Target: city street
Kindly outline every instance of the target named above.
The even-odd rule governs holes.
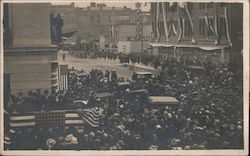
[[[98,69],[98,68],[102,69],[102,71],[108,70],[110,71],[114,69],[116,70],[118,77],[123,77],[126,79],[131,79],[132,77],[133,71],[148,71],[148,70],[144,68],[149,68],[151,72],[152,69],[149,67],[144,66],[136,64],[137,68],[136,69],[132,67],[131,66],[131,65],[127,66],[120,63],[118,59],[114,61],[114,60],[93,59],[88,59],[78,58],[68,54],[66,54],[66,59],[64,62],[62,55],[66,52],[59,51],[58,54],[58,60],[59,64],[67,64],[69,65],[69,69],[73,67],[78,69],[82,69],[87,72],[88,72],[92,69]]]
[[[142,150],[159,150],[160,153],[149,153],[155,155],[161,154],[163,150],[173,150],[190,154],[191,150],[199,151],[198,155],[204,154],[204,150],[210,150],[209,154],[224,150],[231,150],[226,152],[231,155],[247,155],[248,129],[247,118],[249,97],[244,95],[249,94],[245,68],[246,61],[245,54],[249,52],[249,48],[242,47],[249,31],[242,29],[245,24],[245,11],[248,6],[247,2],[169,2],[165,1],[149,2],[107,2],[101,1],[75,2],[59,3],[50,2],[42,3],[10,3],[6,2],[2,3],[3,15],[2,21],[3,29],[3,75],[3,106],[2,117],[3,127],[1,133],[2,145],[0,155],[24,155],[28,149],[33,151],[29,155],[39,155],[42,150],[71,150],[70,154],[81,151],[104,151],[133,150],[134,155],[141,154]]]

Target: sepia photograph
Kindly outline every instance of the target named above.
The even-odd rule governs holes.
[[[1,98],[1,155],[81,155],[149,155],[248,155],[249,71],[249,9],[249,2],[244,0],[239,1],[173,1],[169,0],[153,1],[93,1],[43,1],[39,2],[23,1],[1,1],[1,83],[0,88]]]

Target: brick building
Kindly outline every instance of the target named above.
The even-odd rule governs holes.
[[[52,5],[50,6],[51,14],[54,16],[60,15],[63,21],[62,33],[64,34],[69,33],[76,31],[78,31],[78,15],[77,8],[75,8],[74,3],[72,3],[68,5]],[[74,35],[66,42],[69,42],[76,43],[78,36],[77,38],[78,33],[74,33]]]
[[[135,19],[135,10],[131,10],[130,8],[112,7],[107,7],[103,6],[99,7],[93,7],[89,7],[80,9],[78,13],[79,13],[79,37],[83,40],[98,40],[100,35],[105,37],[106,44],[109,45],[112,41],[112,32],[117,31],[111,28],[118,23],[134,23]]]
[[[41,89],[42,91],[46,89],[50,91],[57,88],[57,46],[51,45],[50,28],[50,16],[49,3],[35,4],[37,3],[5,3],[4,6],[4,81],[5,93],[11,92],[12,94],[16,94],[20,92],[27,93],[27,91],[32,90]]]
[[[154,37],[151,42],[153,49],[152,53],[158,54],[170,57],[179,57],[196,59],[202,62],[209,61],[218,64],[222,63],[235,62],[242,64],[242,57],[241,53],[243,45],[242,35],[243,29],[243,4],[239,3],[188,3],[190,2],[182,3],[176,3],[164,2],[162,3],[151,3],[151,11],[153,35]]]
[[[136,21],[136,10],[132,10],[131,8],[123,7],[109,7],[104,4],[97,4],[92,2],[88,7],[82,8],[78,8],[74,7],[74,2],[69,5],[52,5],[51,8],[53,15],[60,14],[64,21],[64,25],[62,29],[63,33],[66,33],[72,31],[78,31],[75,36],[76,36],[76,40],[88,43],[90,44],[92,42],[98,46],[100,42],[100,38],[105,41],[105,45],[118,44],[118,30],[121,25],[130,25],[135,25]],[[144,23],[150,26],[150,14],[146,14],[144,18]],[[148,26],[146,26],[145,30],[148,31]],[[127,27],[129,26],[122,26]],[[131,30],[126,29],[129,31]]]

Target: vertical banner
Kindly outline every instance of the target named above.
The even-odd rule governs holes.
[[[232,48],[232,45],[229,32],[228,18],[227,15],[227,6],[226,4],[224,8],[225,20],[226,27],[227,39],[229,44]]]
[[[178,11],[178,18],[179,32],[179,36],[177,40],[177,42],[180,42],[181,38],[182,40],[183,32],[183,27],[182,23],[183,25],[182,20],[181,13],[184,6],[184,3],[183,5],[184,1],[183,3],[181,2],[182,3],[178,3],[177,7]]]
[[[192,43],[196,43],[196,41],[194,37],[194,28],[192,19],[190,13],[188,9],[188,5],[187,7],[188,3],[186,3],[185,8],[186,13],[188,17],[189,23],[191,27],[192,39]]]
[[[59,90],[64,90],[62,91],[68,90],[68,65],[60,65],[59,68],[59,75],[58,73],[59,77]]]
[[[155,20],[154,15],[154,9],[155,11],[154,5],[155,7],[154,3],[151,3],[151,7],[150,11],[151,17],[150,15],[151,29],[151,36],[152,34],[151,38],[155,37],[154,36],[154,22],[153,21]]]
[[[216,36],[215,44],[217,45],[219,43],[219,39],[218,28],[218,7],[216,3],[215,6],[215,10],[216,8],[215,13],[215,17],[214,28],[214,32]]]
[[[165,34],[167,42],[169,42],[168,33],[169,35],[168,28],[166,20],[166,7],[164,6],[165,2],[160,3],[162,4],[162,6],[163,18],[164,24]]]
[[[156,27],[157,37],[156,42],[159,42],[160,37],[159,26],[159,4],[160,6],[159,2],[157,2],[156,13]]]

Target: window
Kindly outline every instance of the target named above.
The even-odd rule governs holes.
[[[100,15],[96,16],[97,20],[97,23],[100,23],[100,16],[98,16]]]
[[[205,36],[206,34],[206,23],[204,18],[200,18],[202,19],[199,19],[199,35],[201,36]]]
[[[214,26],[214,19],[212,18],[208,18],[208,21],[210,25]],[[208,36],[212,36],[213,34],[212,30],[209,28],[208,31]]]
[[[199,9],[205,9],[205,3],[200,3],[199,5]]]
[[[109,23],[113,22],[112,21],[112,17],[110,15],[109,17]]]
[[[188,20],[186,18],[185,20],[184,27],[185,25],[184,30],[184,35],[187,36],[191,36],[192,35],[192,31],[191,26]]]
[[[160,22],[159,29],[160,34],[163,34],[161,35],[165,34],[164,22]]]
[[[168,2],[163,3],[165,4],[164,7],[166,8],[166,12],[170,12],[170,7]]]
[[[226,26],[225,17],[220,17],[220,28],[219,26],[220,30],[219,28],[221,36],[226,36]]]
[[[90,18],[91,23],[92,22],[94,21],[94,17],[92,15]]]
[[[225,3],[220,3],[220,7],[225,7]]]
[[[193,4],[192,3],[188,3],[187,6],[189,10],[192,10],[193,8]]]
[[[170,11],[172,12],[176,12],[177,10],[177,3],[174,2],[172,6],[170,6]]]
[[[174,30],[177,31],[178,25],[177,20],[173,20],[172,23],[172,29],[170,35],[175,36],[174,31],[173,33]]]
[[[160,10],[160,14],[162,14],[162,10],[163,12],[162,7],[163,3],[164,2],[160,3],[159,10]]]
[[[207,3],[207,8],[213,8],[213,3]]]

